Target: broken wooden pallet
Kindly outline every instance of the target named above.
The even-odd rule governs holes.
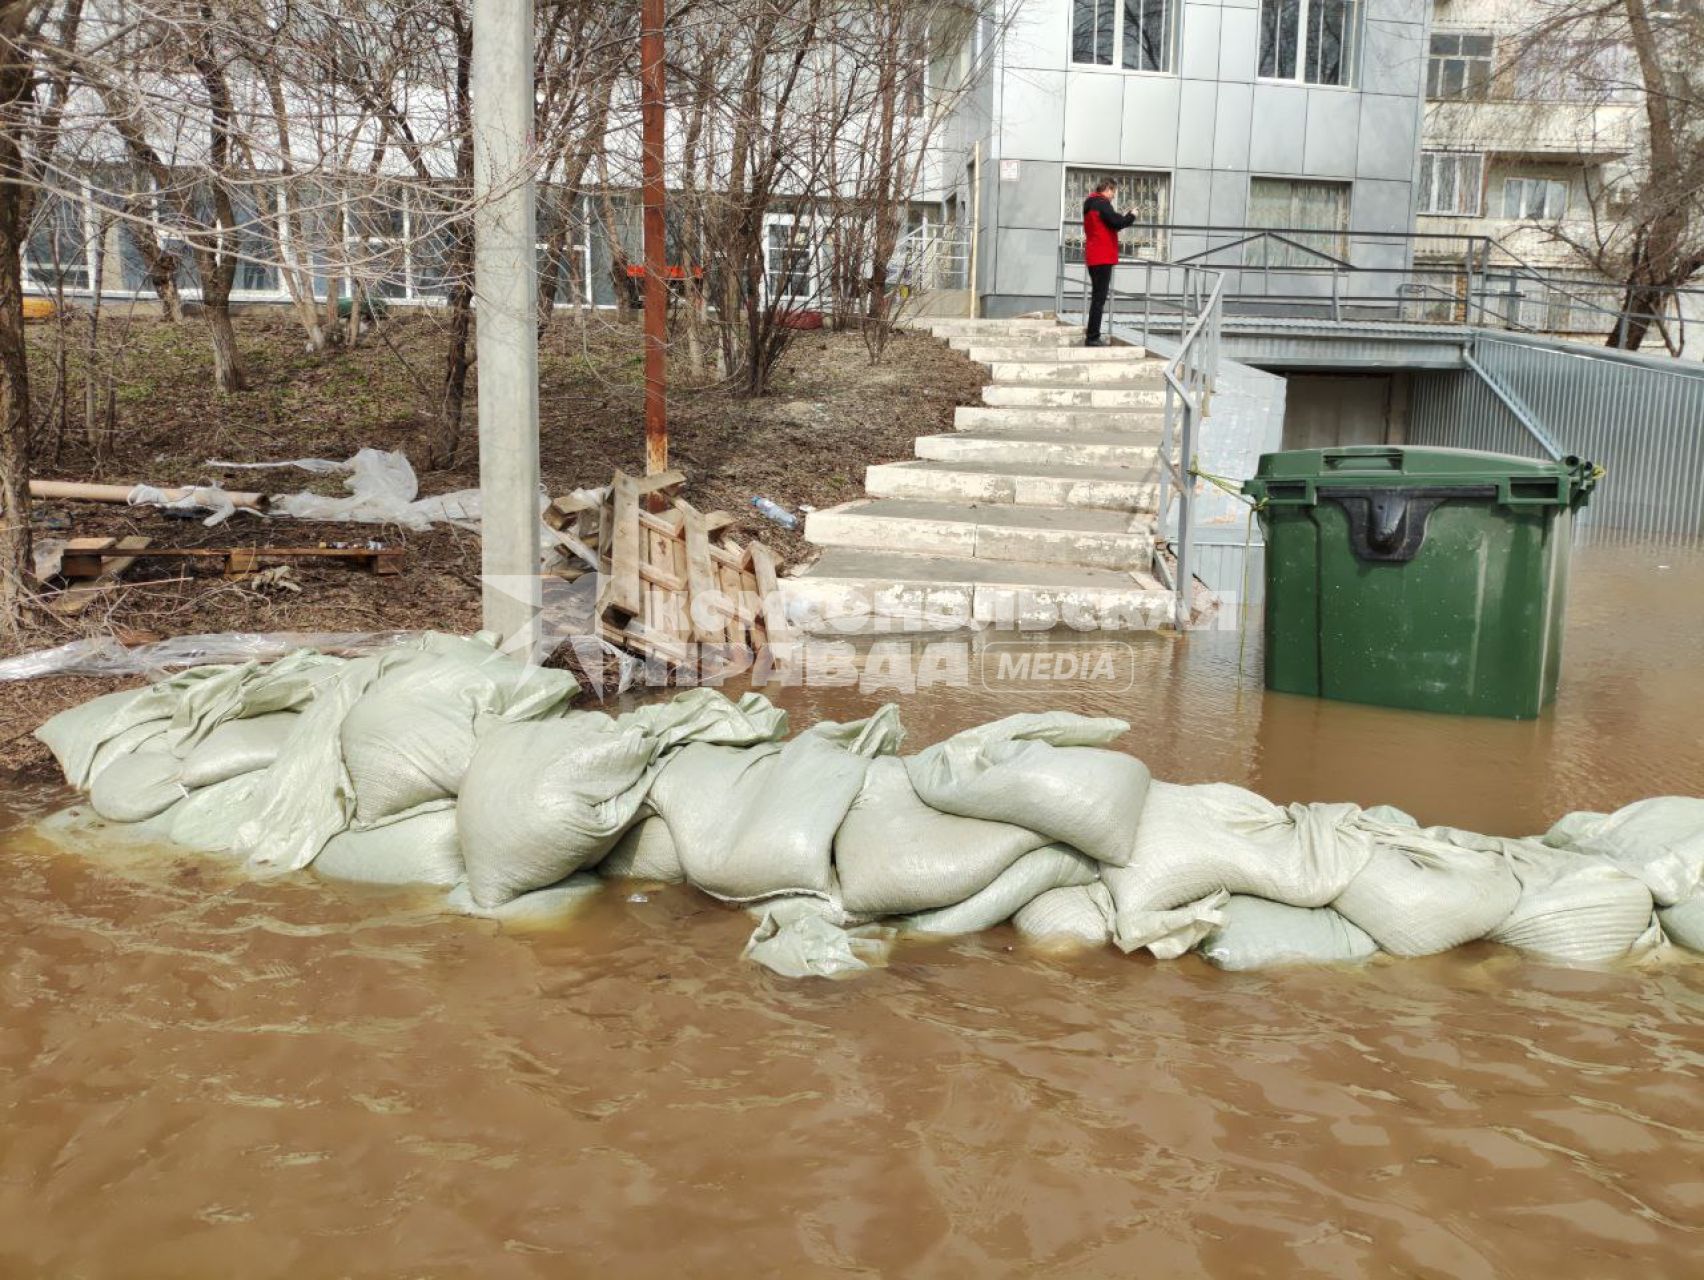
[[[748,662],[788,634],[775,603],[779,598],[774,555],[762,542],[713,544],[712,537],[734,521],[726,512],[703,513],[679,497],[663,510],[646,510],[683,481],[678,471],[640,480],[617,470],[606,498],[596,502],[584,494],[554,502],[546,519],[596,558],[600,581],[594,616],[599,635],[613,644],[677,668],[690,666],[721,670],[738,661]],[[563,571],[570,578],[591,569],[582,562]]]

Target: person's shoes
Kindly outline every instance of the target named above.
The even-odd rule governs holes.
[[[1099,337],[1094,337],[1090,338],[1086,338],[1083,344],[1086,347],[1100,347],[1108,345],[1104,339]]]

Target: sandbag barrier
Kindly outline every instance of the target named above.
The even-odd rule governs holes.
[[[302,650],[274,662],[195,668],[146,688],[110,694],[58,715],[38,729],[71,783],[88,794],[101,840],[130,836],[242,860],[255,874],[302,870],[364,883],[440,885],[456,908],[499,917],[573,904],[608,878],[688,883],[759,917],[745,954],[786,976],[848,974],[883,962],[897,936],[967,934],[1011,921],[1022,936],[1047,946],[1114,946],[1169,959],[1193,950],[1226,970],[1427,955],[1483,938],[1558,962],[1596,964],[1649,954],[1666,942],[1704,951],[1704,799],[1664,796],[1608,814],[1572,813],[1541,838],[1507,839],[1418,824],[1397,810],[1340,804],[1276,805],[1238,786],[1159,783],[1136,758],[1105,747],[1129,728],[1123,721],[1056,712],[1008,716],[905,756],[896,706],[854,724],[820,723],[788,738],[786,713],[753,692],[734,700],[702,688],[617,716],[569,709],[578,685],[568,673],[525,666],[498,653],[486,637],[425,636],[350,660]],[[46,825],[89,834],[81,806]]]

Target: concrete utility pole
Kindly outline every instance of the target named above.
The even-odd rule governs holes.
[[[645,352],[645,425],[647,474],[657,474],[668,468],[668,441],[666,411],[666,372],[668,285],[666,274],[666,245],[664,157],[665,108],[664,45],[665,0],[643,0],[641,43],[642,69],[642,104],[643,250],[645,266],[644,302]]]
[[[473,41],[470,80],[474,157],[476,342],[482,518],[482,606],[484,627],[501,635],[508,651],[532,655],[541,603],[535,242],[535,193],[531,154],[534,105],[534,0],[472,0]]]

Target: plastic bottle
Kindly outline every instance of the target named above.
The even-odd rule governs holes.
[[[751,499],[752,506],[768,519],[789,530],[796,529],[798,525],[798,518],[778,504],[763,496],[756,496]]]

